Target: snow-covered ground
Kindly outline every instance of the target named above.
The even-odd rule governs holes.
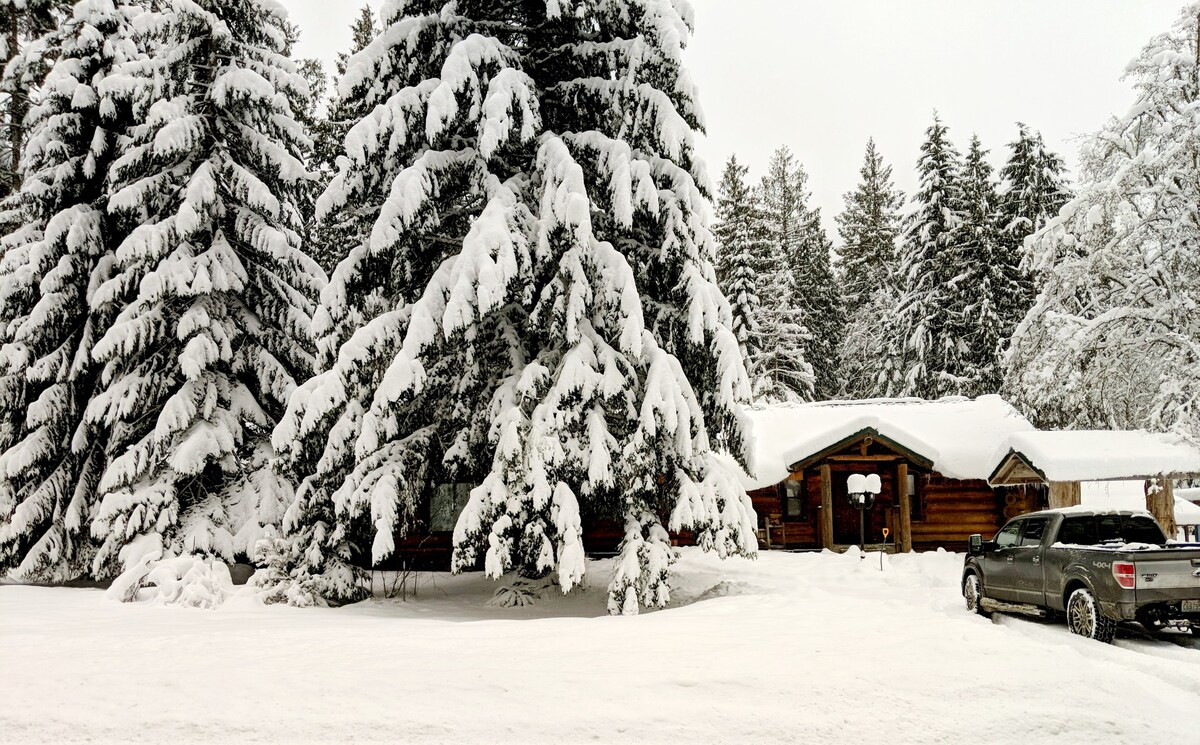
[[[427,576],[416,600],[378,600],[338,609],[266,608],[240,597],[213,611],[115,603],[96,590],[0,586],[0,741],[239,742],[543,742],[1090,743],[1188,742],[1200,732],[1200,641],[1185,635],[1158,642],[1123,632],[1113,647],[1073,637],[1060,625],[1003,616],[992,622],[964,611],[957,585],[962,557],[944,553],[892,557],[881,573],[878,554],[863,561],[852,555],[763,553],[757,562],[723,562],[686,549],[674,581],[676,602],[666,610],[626,618],[604,616],[608,562],[592,562],[585,591],[522,608],[492,608],[485,603],[497,586],[479,576]]]

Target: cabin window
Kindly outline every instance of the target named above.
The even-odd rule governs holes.
[[[781,496],[783,504],[783,512],[786,519],[803,521],[807,519],[807,509],[803,475],[799,477],[786,479],[781,486]]]
[[[919,485],[918,475],[910,472],[907,476],[907,482],[906,487],[909,500],[910,521],[917,521],[923,520],[923,509],[921,497],[918,489]]]
[[[452,532],[455,528],[459,516],[466,505],[474,485],[469,483],[435,484],[430,503],[430,532]]]

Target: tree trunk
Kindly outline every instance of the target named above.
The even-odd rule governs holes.
[[[1053,509],[1081,505],[1081,489],[1080,482],[1050,482],[1049,487],[1049,508]]]
[[[898,551],[902,553],[908,553],[912,551],[911,504],[911,498],[908,492],[908,463],[901,462],[897,466],[897,488],[899,512],[898,518]]]
[[[1178,528],[1174,516],[1174,503],[1173,484],[1170,479],[1152,479],[1145,482],[1146,508],[1159,523],[1168,539],[1173,539],[1177,537]]]

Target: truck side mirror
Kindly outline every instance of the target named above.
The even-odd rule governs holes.
[[[968,553],[972,556],[980,556],[983,552],[983,540],[981,534],[971,534],[968,539]]]

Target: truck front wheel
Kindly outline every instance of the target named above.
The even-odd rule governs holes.
[[[1086,588],[1079,588],[1072,593],[1069,599],[1067,607],[1067,622],[1069,630],[1073,633],[1105,643],[1110,643],[1115,635],[1116,621],[1104,617],[1091,591]]]
[[[967,576],[963,584],[963,593],[965,600],[967,609],[972,612],[985,616],[991,615],[982,608],[983,591],[979,576],[973,573]]]

